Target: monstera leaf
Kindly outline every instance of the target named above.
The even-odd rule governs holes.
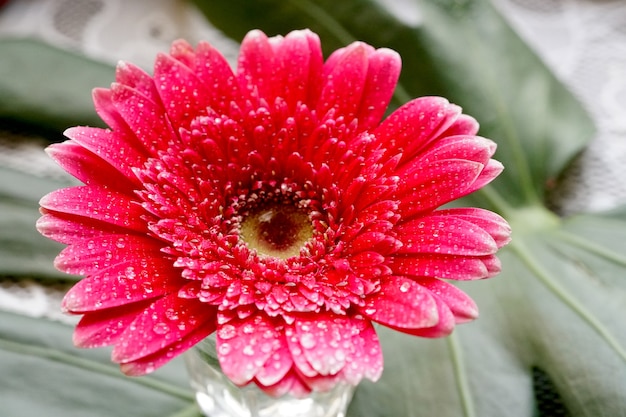
[[[450,338],[434,340],[421,339],[381,329],[386,365],[381,381],[359,385],[348,416],[545,417],[535,389],[539,375],[563,405],[558,415],[605,417],[626,415],[626,322],[621,318],[626,300],[626,247],[621,243],[626,233],[626,208],[603,214],[581,214],[564,219],[546,209],[546,196],[573,157],[581,151],[593,134],[593,125],[581,107],[510,28],[487,0],[405,0],[398,9],[381,0],[258,0],[194,0],[212,23],[237,40],[251,28],[261,28],[269,34],[284,33],[296,28],[309,27],[321,35],[324,48],[335,49],[357,39],[398,50],[403,58],[403,71],[394,101],[396,106],[418,95],[443,95],[481,121],[481,134],[499,142],[497,157],[507,168],[494,184],[465,202],[496,210],[505,216],[513,228],[513,242],[501,252],[503,271],[499,277],[461,286],[476,300],[482,312],[479,320],[459,327]],[[190,395],[180,392],[180,363],[170,366],[176,371],[138,380],[121,378],[102,352],[75,352],[69,345],[71,330],[65,325],[4,314],[0,318],[0,364],[5,372],[0,380],[0,402],[9,416],[128,415],[197,415]],[[23,247],[36,252],[41,242],[26,239]],[[18,203],[36,207],[36,199],[26,195]],[[32,232],[23,225],[15,227],[11,234]],[[3,203],[18,190],[9,189],[2,197]],[[52,247],[41,251],[52,260]],[[0,251],[6,253],[11,249],[2,241]],[[55,104],[42,96],[44,107]],[[45,275],[44,268],[33,272]]]
[[[98,417],[106,416],[167,417],[201,417],[194,403],[179,362],[175,362],[147,378],[127,378],[120,373],[117,366],[110,364],[107,350],[78,350],[72,346],[71,328],[63,324],[0,312],[0,365],[2,369],[0,396],[2,415],[7,417],[30,416]]]

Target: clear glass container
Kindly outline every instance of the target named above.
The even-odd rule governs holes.
[[[352,397],[354,387],[342,384],[338,385],[329,392],[321,393],[314,393],[304,398],[296,398],[290,395],[286,395],[276,398],[266,394],[254,384],[244,387],[236,387],[222,372],[217,359],[214,335],[197,344],[185,354],[185,361],[198,404],[203,413],[208,417],[345,417],[347,408]]]

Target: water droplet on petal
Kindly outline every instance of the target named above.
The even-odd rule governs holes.
[[[302,335],[300,339],[300,343],[305,349],[309,349],[313,348],[316,344],[316,342],[315,338],[312,334],[308,333],[303,335]]]
[[[404,282],[400,287],[400,291],[406,293],[410,288],[410,283],[406,282]]]
[[[172,308],[170,308],[166,310],[165,314],[168,319],[174,321],[179,319],[178,312],[174,309]]]
[[[218,333],[220,338],[224,340],[233,338],[236,334],[236,330],[234,326],[229,324],[226,324],[219,329]]]
[[[253,356],[254,354],[254,350],[251,345],[246,345],[243,350],[243,354],[247,356]]]
[[[223,355],[228,355],[231,351],[232,349],[230,344],[228,343],[221,343],[218,349],[220,354]]]
[[[169,328],[167,324],[163,323],[158,323],[154,325],[153,330],[156,333],[160,335],[162,335],[166,334],[169,330]]]

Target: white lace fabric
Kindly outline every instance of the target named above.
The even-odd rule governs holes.
[[[585,152],[568,172],[566,181],[558,190],[557,200],[564,213],[605,210],[626,202],[626,114],[626,1],[619,0],[494,0],[495,4],[520,34],[583,104],[593,117],[597,127],[596,137]],[[222,51],[231,62],[235,61],[239,46],[206,21],[197,10],[185,2],[173,0],[12,0],[0,12],[0,37],[35,37],[56,46],[82,53],[89,57],[113,63],[123,59],[150,70],[156,53],[167,51],[173,39],[184,38],[193,44],[202,39],[209,41]],[[11,282],[0,282],[0,308],[32,316],[61,319],[59,305],[63,289],[41,286],[33,281]],[[64,175],[43,153],[39,142],[30,140],[16,141],[0,131],[0,164],[42,176]],[[394,9],[402,10],[403,4],[412,0],[393,0]]]

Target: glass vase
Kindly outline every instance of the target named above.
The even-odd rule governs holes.
[[[354,387],[342,384],[338,385],[329,392],[321,393],[312,393],[304,398],[296,398],[288,394],[278,398],[267,395],[254,384],[243,387],[239,387],[233,384],[222,372],[217,359],[215,344],[215,337],[213,334],[189,350],[184,356],[192,387],[195,391],[196,402],[206,417],[345,417],[347,408],[352,397]]]

